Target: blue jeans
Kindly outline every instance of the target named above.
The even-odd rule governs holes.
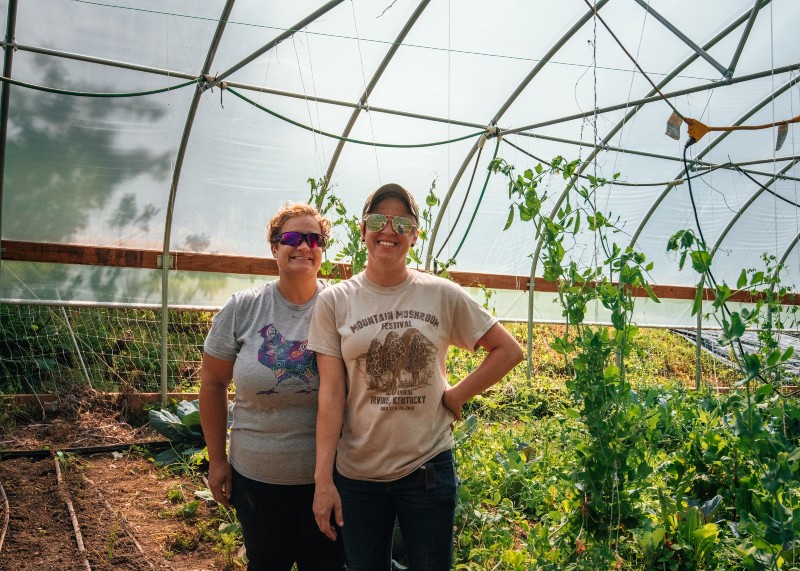
[[[399,523],[407,554],[410,571],[446,571],[452,568],[454,518],[456,502],[457,483],[451,450],[441,453],[407,476],[392,482],[375,482],[349,479],[335,471],[334,479],[342,501],[344,525],[341,529],[349,571],[387,571],[391,569],[392,540],[395,520]]]
[[[277,485],[255,481],[239,474],[234,468],[233,473],[231,501],[241,524],[248,560],[248,571],[290,571],[296,561],[299,571],[339,571],[345,569],[344,554],[340,537],[335,543],[321,533],[314,518],[312,508],[314,485]]]

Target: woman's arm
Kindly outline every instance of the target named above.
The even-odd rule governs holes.
[[[232,379],[234,362],[216,358],[204,352],[203,355],[200,375],[201,383],[199,395],[200,405],[200,417],[209,457],[209,470],[208,483],[215,500],[224,505],[230,507],[232,473],[227,455],[226,446],[228,411],[228,388]]]
[[[340,438],[343,421],[346,396],[346,372],[344,361],[340,358],[317,353],[317,360],[320,377],[319,402],[316,431],[315,493],[313,507],[315,518],[320,530],[331,540],[335,540],[337,536],[336,528],[331,524],[331,513],[339,527],[344,526],[340,496],[333,482],[333,471],[337,446]]]
[[[449,409],[457,420],[461,419],[461,409],[464,404],[476,395],[481,393],[503,378],[507,373],[523,359],[523,352],[521,347],[509,332],[500,323],[496,323],[477,341],[477,346],[483,348],[488,352],[479,366],[457,384],[446,389],[442,398],[443,405]]]

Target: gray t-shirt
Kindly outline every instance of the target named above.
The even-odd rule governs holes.
[[[319,378],[315,353],[306,348],[312,311],[317,295],[303,305],[292,304],[282,296],[275,281],[251,289],[235,293],[215,317],[203,350],[213,357],[234,362],[233,379],[236,391],[229,450],[230,462],[237,472],[253,480],[276,484],[313,484],[315,461],[315,431],[318,400]],[[317,294],[325,285],[319,281]]]

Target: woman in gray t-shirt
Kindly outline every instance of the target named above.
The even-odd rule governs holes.
[[[315,460],[315,432],[319,379],[315,353],[307,348],[311,311],[323,284],[317,277],[331,225],[315,208],[305,204],[292,204],[278,210],[269,223],[267,236],[280,273],[277,280],[234,294],[215,317],[204,347],[201,375],[200,414],[209,454],[209,486],[217,502],[235,509],[242,528],[250,570],[290,570],[295,562],[300,570],[323,571],[345,569],[341,541],[331,541],[319,531],[312,512]],[[233,380],[237,385],[229,447],[226,451],[228,388]]]

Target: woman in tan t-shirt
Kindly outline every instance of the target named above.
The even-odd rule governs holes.
[[[459,286],[445,279],[408,269],[407,257],[418,236],[419,211],[413,196],[400,185],[387,183],[367,198],[360,227],[369,256],[365,272],[322,291],[314,308],[308,346],[317,353],[320,376],[314,511],[318,527],[331,539],[342,533],[349,571],[385,571],[391,568],[393,528],[398,521],[411,570],[444,570],[452,568],[453,530],[457,482],[453,464],[451,423],[460,418],[463,404],[501,379],[523,358],[521,347],[505,329]],[[446,353],[452,344],[472,351],[482,347],[488,352],[479,367],[458,383],[450,387],[445,370]]]

